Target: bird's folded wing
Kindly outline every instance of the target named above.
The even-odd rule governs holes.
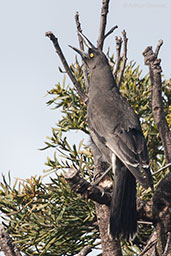
[[[146,187],[150,186],[151,180],[150,182],[151,173],[150,175],[149,165],[148,154],[147,152],[145,140],[141,132],[135,129],[132,129],[128,131],[122,130],[119,132],[111,134],[108,134],[105,138],[106,142],[105,143],[108,148],[117,156],[132,173],[143,186]]]

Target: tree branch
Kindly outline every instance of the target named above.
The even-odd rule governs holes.
[[[79,14],[80,13],[76,12],[75,19],[77,30],[77,31],[82,33],[81,24],[79,20]],[[79,33],[78,32],[78,36],[80,48],[82,50],[84,50],[84,47],[83,40]]]
[[[170,251],[168,252],[171,253],[171,241],[169,237],[168,239],[168,235],[171,230],[171,185],[170,187],[171,181],[171,173],[169,173],[159,184],[155,192],[153,199],[153,217],[155,227],[156,225],[157,239],[157,251],[159,255],[162,255],[166,249]]]
[[[91,185],[91,184],[84,179],[80,177],[78,171],[74,169],[69,169],[69,171],[63,175],[69,184],[71,188],[74,192],[79,193],[88,199],[92,199],[92,200],[101,204],[106,204],[104,205],[110,206],[111,199],[111,195],[109,192],[105,192],[101,187]]]
[[[156,58],[158,56],[159,52],[160,49],[163,44],[163,40],[159,40],[155,51]]]
[[[103,38],[104,41],[111,33],[113,33],[114,30],[118,28],[118,26],[116,25],[110,29],[104,36],[104,40]]]
[[[70,168],[69,172],[65,173],[64,176],[73,191],[79,193],[88,199],[88,198],[93,200],[97,203],[95,203],[97,218],[97,220],[100,232],[101,240],[102,244],[103,256],[120,256],[122,255],[120,245],[120,243],[118,239],[112,239],[114,238],[109,239],[108,229],[110,212],[109,205],[110,207],[111,197],[111,193],[107,192],[104,191],[104,189],[96,186],[93,186],[88,182],[79,176],[78,171]],[[105,187],[106,183],[106,179],[104,179],[104,183],[101,182],[100,184]]]
[[[96,212],[97,216],[97,220],[100,232],[101,241],[102,245],[103,256],[122,256],[121,248],[119,239],[114,239],[111,237],[109,237],[109,232],[108,232],[110,213],[110,208],[105,205],[101,205],[97,203],[95,203]]]
[[[102,52],[104,40],[105,36],[105,32],[107,21],[107,17],[109,6],[109,4],[110,0],[103,0],[102,3],[101,15],[100,22],[100,27],[99,34],[97,42],[97,48],[99,48]]]
[[[103,204],[95,203],[95,207],[97,216],[97,220],[100,233],[101,241],[102,246],[103,256],[120,256],[122,255],[120,241],[117,239],[112,238],[109,234],[110,212],[110,207],[107,207],[109,206]],[[97,181],[98,177],[99,174],[103,174],[105,172],[106,168],[106,164],[102,161],[101,154],[95,144],[93,144],[91,149],[92,149],[93,154],[94,158],[94,162],[95,166],[94,173],[95,182]],[[109,189],[109,188],[113,187],[113,183],[108,175],[107,175],[100,181],[99,185],[105,189],[105,188]],[[111,203],[111,199],[110,197],[110,201]]]
[[[143,55],[144,55],[145,65],[149,66],[151,85],[152,105],[152,111],[155,124],[156,123],[161,139],[164,149],[165,156],[169,164],[171,161],[171,132],[169,129],[169,127],[165,117],[165,114],[163,109],[162,94],[162,86],[161,73],[162,71],[160,63],[161,60],[157,58],[158,53],[160,48],[162,44],[162,41],[160,40],[156,49],[155,53],[153,52],[152,47],[148,47],[144,50]],[[170,170],[171,172],[171,168],[170,166]]]
[[[166,244],[164,252],[162,256],[167,256],[169,252],[169,250],[171,254],[171,249],[170,251],[171,247],[171,234],[169,231],[168,234],[166,235],[168,235]],[[169,247],[170,244],[170,249]]]
[[[124,29],[122,33],[123,37],[123,51],[122,60],[122,64],[119,76],[118,83],[118,85],[117,83],[118,87],[120,87],[122,80],[126,64],[127,58],[127,47],[128,39],[126,35],[126,31]]]
[[[84,62],[83,63],[83,73],[85,85],[86,91],[88,91],[89,85],[88,75],[87,68]],[[75,19],[77,30],[77,31],[82,33],[81,24],[79,20],[79,14],[80,13],[76,12]],[[84,51],[84,47],[83,40],[79,33],[78,32],[78,37],[79,41],[80,49]]]
[[[85,102],[86,102],[87,98],[87,97],[84,92],[79,83],[75,78],[72,73],[66,60],[59,45],[58,40],[52,32],[46,32],[46,34],[45,35],[50,38],[51,42],[52,41],[58,55],[66,71],[72,82],[76,88],[79,95],[81,99]]]
[[[89,254],[92,250],[90,245],[88,245],[84,247],[77,256],[85,256]]]
[[[115,39],[116,45],[116,54],[115,63],[113,69],[113,75],[116,80],[118,70],[119,68],[120,63],[121,59],[121,55],[120,57],[122,42],[123,42],[121,37],[118,38],[116,35]]]
[[[137,206],[138,211],[138,218],[140,217],[144,218],[143,209],[144,205],[142,204],[145,204],[146,209],[145,209],[147,218],[152,218],[155,228],[146,245],[140,255],[148,256],[153,255],[153,252],[155,252],[155,255],[163,255],[161,256],[170,255],[167,253],[171,253],[171,241],[170,237],[171,223],[171,186],[170,188],[171,180],[171,174],[169,173],[159,184],[154,194],[153,199],[154,200],[151,200],[146,203],[142,201],[140,201],[139,206],[139,210]],[[139,215],[140,213],[143,215]]]
[[[6,256],[21,256],[21,255],[18,249],[12,241],[12,240],[9,235],[0,224],[0,247],[2,251],[3,251]]]
[[[154,173],[152,174],[154,175],[162,171],[171,166],[171,163],[168,163],[167,165],[161,168],[157,171]]]
[[[153,255],[153,251],[154,252],[157,241],[157,238],[156,231],[153,231],[153,232],[148,241],[146,245],[143,249],[143,251],[138,255],[141,256],[148,256]]]
[[[111,198],[111,194],[112,193],[108,192],[111,186],[111,182],[108,177],[107,174],[100,183],[99,186],[95,186],[79,176],[79,172],[75,169],[69,169],[69,171],[65,173],[64,172],[64,177],[67,181],[73,191],[80,194],[85,197],[85,198],[90,199],[98,203],[99,204],[103,205],[103,204],[109,207],[110,207]],[[140,220],[153,222],[152,209],[152,200],[148,201],[144,201],[140,199],[137,199],[137,219]],[[99,168],[101,167],[96,167]]]

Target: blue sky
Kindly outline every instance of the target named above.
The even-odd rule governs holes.
[[[74,46],[78,46],[74,16],[79,10],[83,31],[92,42],[96,43],[99,25],[99,18],[102,0],[91,0],[83,1],[77,0],[69,1],[65,0],[61,1],[55,0],[16,0],[14,1],[6,0],[0,2],[0,29],[1,33],[0,50],[0,89],[1,87],[0,100],[1,123],[0,132],[0,153],[1,157],[0,166],[0,172],[6,174],[10,170],[12,177],[26,178],[36,174],[43,175],[42,169],[46,169],[45,164],[47,156],[54,154],[50,151],[39,151],[43,146],[47,136],[51,136],[51,127],[54,127],[57,121],[59,113],[51,110],[45,105],[49,98],[45,96],[48,90],[50,90],[58,81],[62,81],[63,77],[58,71],[58,68],[61,64],[49,39],[45,37],[45,32],[51,30],[57,36],[69,63],[74,62],[75,53],[68,47],[68,43]],[[105,43],[105,52],[110,45],[111,52],[114,51],[114,35],[119,35],[124,28],[127,32],[129,40],[128,47],[128,54],[129,60],[135,60],[146,73],[149,70],[144,66],[142,52],[146,46],[151,45],[156,46],[158,40],[163,38],[164,42],[160,55],[162,59],[163,72],[168,78],[171,73],[170,66],[171,46],[171,35],[169,27],[170,21],[171,2],[167,0],[123,0],[117,1],[111,0],[110,7],[110,12],[108,18],[107,30],[117,24],[119,28]]]

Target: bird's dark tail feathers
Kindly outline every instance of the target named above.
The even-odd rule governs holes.
[[[115,238],[116,237],[120,237],[124,239],[129,240],[136,233],[137,227],[136,204],[136,182],[135,178],[132,174],[125,166],[120,163],[120,166],[118,170],[116,170],[115,177],[114,185],[113,188],[113,192],[110,210],[110,235]]]

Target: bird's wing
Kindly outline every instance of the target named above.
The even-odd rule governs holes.
[[[99,140],[115,154],[133,174],[144,187],[148,187],[152,182],[149,166],[148,152],[147,151],[145,138],[144,138],[140,124],[137,116],[133,110],[127,102],[118,94],[113,95],[109,93],[100,98],[100,95],[96,94],[96,96],[91,98],[88,107],[88,116],[90,128],[93,130]]]
[[[140,127],[138,125],[138,129],[134,128],[127,128],[129,129],[122,128],[118,125],[112,131],[111,127],[105,125],[105,118],[104,122],[94,123],[94,120],[91,120],[94,125],[92,129],[96,135],[97,139],[113,152],[124,164],[128,168],[141,184],[145,187],[151,186],[152,182],[151,174],[149,164],[148,154],[146,146],[146,142]]]
[[[127,131],[123,129],[119,131],[121,132],[115,132],[112,134],[108,134],[105,138],[105,143],[108,148],[117,156],[132,173],[137,179],[144,187],[147,187],[152,185],[151,175],[149,166],[149,162],[145,139],[142,133],[139,131],[135,129],[131,129]]]
[[[122,98],[122,96],[118,93],[117,92],[113,93],[110,91],[108,92],[103,92],[103,95],[101,95],[101,92],[96,92],[95,95],[91,95],[88,105],[88,118],[92,127],[101,135],[108,133],[113,133],[114,130],[119,130],[123,128],[123,129],[128,130],[134,128],[141,131],[141,127],[137,116],[126,100]]]

